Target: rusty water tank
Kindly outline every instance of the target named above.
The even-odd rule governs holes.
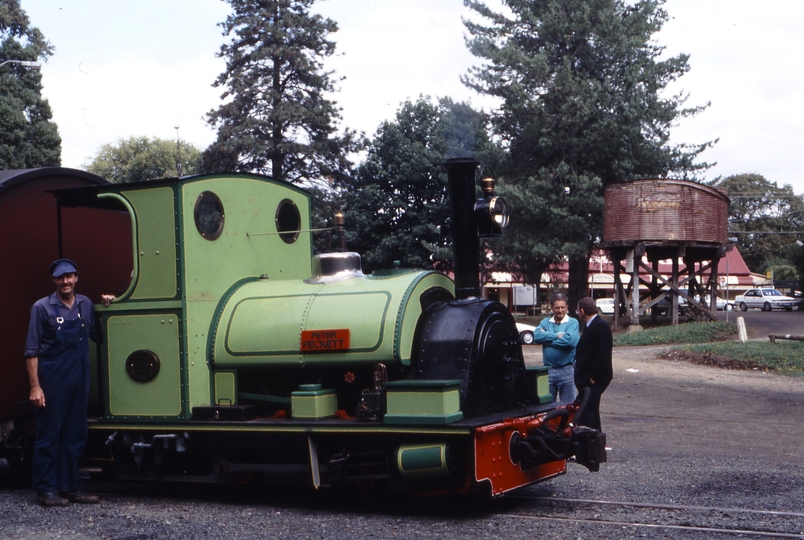
[[[729,199],[725,192],[712,187],[686,180],[646,179],[609,185],[605,190],[603,242],[607,244],[630,243],[637,241],[657,241],[725,244],[727,240]]]

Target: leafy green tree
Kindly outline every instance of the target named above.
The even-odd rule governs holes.
[[[445,268],[451,266],[450,239],[447,233],[449,210],[446,175],[441,165],[448,158],[472,156],[487,163],[495,161],[495,149],[487,137],[486,118],[466,104],[443,99],[434,104],[429,98],[421,97],[415,102],[407,101],[401,105],[394,120],[383,122],[369,146],[367,158],[359,167],[345,197],[348,246],[363,255],[364,269],[390,268],[396,260],[404,267]]]
[[[795,255],[792,253],[788,253],[788,257],[784,259],[774,259],[766,260],[760,270],[763,273],[771,272],[775,281],[780,281],[791,282],[798,281],[798,272],[796,266],[791,263],[791,258]]]
[[[200,173],[201,150],[183,141],[178,142],[167,139],[143,137],[119,139],[116,143],[103,144],[89,164],[85,165],[86,170],[115,183],[139,182],[177,176],[177,164],[181,161],[182,177]]]
[[[791,185],[780,186],[758,174],[739,174],[718,180],[714,185],[727,191],[731,201],[729,209],[729,224],[730,234],[749,268],[755,271],[764,272],[773,269],[775,276],[779,271],[787,276],[778,279],[791,280],[789,267],[794,264],[798,247],[794,241],[804,241],[804,225],[804,198],[794,193]]]
[[[485,22],[464,21],[470,35],[467,41],[470,51],[485,63],[470,69],[463,82],[480,93],[498,97],[502,103],[492,116],[492,126],[508,152],[504,175],[509,185],[519,185],[520,209],[531,210],[529,217],[518,216],[534,236],[529,244],[524,235],[509,246],[508,256],[530,265],[529,280],[538,283],[537,274],[552,257],[569,258],[571,304],[587,290],[588,257],[602,234],[603,190],[609,184],[645,177],[676,175],[688,178],[709,165],[695,162],[697,155],[713,143],[693,145],[670,145],[669,130],[679,119],[699,113],[704,107],[684,108],[684,95],[665,96],[665,87],[688,71],[687,54],[659,60],[664,49],[652,40],[669,16],[661,7],[664,0],[503,0],[506,12],[495,12],[479,0],[464,0]],[[527,263],[528,257],[536,257],[537,263]]]
[[[326,180],[336,184],[348,176],[351,165],[346,156],[359,147],[353,131],[337,132],[341,110],[325,95],[334,91],[333,74],[323,69],[323,60],[335,52],[335,43],[327,37],[338,30],[335,21],[309,12],[314,0],[229,0],[234,12],[221,25],[225,36],[231,36],[231,41],[221,47],[219,56],[226,59],[226,68],[213,85],[225,88],[223,105],[207,114],[207,122],[218,130],[217,140],[204,152],[204,169],[209,171],[259,172],[294,183]]]
[[[19,0],[0,0],[0,64],[11,60],[0,68],[0,169],[21,169],[61,165],[61,141],[56,124],[51,121],[52,113],[48,102],[41,97],[42,84],[40,71],[19,65],[18,61],[30,62],[45,61],[53,54],[54,48],[44,37],[40,30],[32,26],[27,15],[20,5]]]
[[[804,247],[796,245],[791,247],[792,252],[791,259],[796,271],[798,277],[797,286],[799,291],[804,291]],[[804,305],[799,304],[799,310],[804,309]]]
[[[499,190],[509,206],[511,221],[503,236],[492,243],[497,268],[519,274],[527,283],[539,284],[543,273],[563,256],[583,259],[586,255],[586,244],[594,240],[583,235],[580,242],[577,235],[590,230],[590,218],[602,204],[599,180],[595,177],[574,174],[567,164],[562,163],[557,170],[541,169],[524,181],[513,181],[502,185]],[[556,173],[565,180],[570,179],[573,186],[572,191],[561,182],[557,182]]]

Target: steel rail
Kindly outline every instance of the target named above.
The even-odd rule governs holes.
[[[726,529],[707,527],[688,526],[663,524],[653,524],[633,522],[615,521],[610,521],[598,519],[570,518],[543,516],[533,516],[517,514],[504,514],[504,516],[530,520],[541,520],[550,521],[592,523],[598,525],[606,525],[640,527],[658,529],[666,529],[686,531],[724,534],[757,536],[779,538],[789,538],[800,539],[804,538],[804,534],[786,533],[740,529]]]
[[[509,495],[509,498],[517,498],[550,502],[559,502],[616,506],[627,506],[643,508],[650,508],[670,510],[684,510],[728,512],[735,513],[737,512],[790,517],[804,517],[804,513],[766,510],[735,508],[729,508],[705,506],[677,505],[654,503],[643,503],[623,501],[615,501],[584,499],[559,498],[549,497],[530,497],[523,495]]]

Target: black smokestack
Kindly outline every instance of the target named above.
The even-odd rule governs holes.
[[[456,299],[463,299],[471,297],[480,297],[479,262],[479,242],[474,213],[474,207],[476,200],[475,175],[476,167],[481,164],[472,158],[455,158],[447,160],[444,164],[448,177],[451,205],[451,225],[453,241],[454,267],[456,291]]]

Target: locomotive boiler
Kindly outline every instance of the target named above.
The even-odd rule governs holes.
[[[486,180],[478,198],[475,176],[479,164],[470,158],[447,161],[455,258],[455,281],[438,272],[395,268],[363,275],[358,253],[312,254],[310,198],[302,189],[258,175],[218,174],[123,185],[99,185],[55,191],[61,219],[58,236],[76,229],[63,222],[69,208],[92,207],[118,221],[126,219],[131,229],[118,243],[127,249],[109,254],[130,260],[130,274],[119,276],[118,298],[107,308],[96,307],[105,334],[95,356],[89,443],[83,468],[86,473],[120,479],[220,482],[245,481],[322,486],[369,484],[427,492],[484,492],[497,495],[565,473],[569,456],[594,471],[605,458],[605,434],[571,423],[584,402],[555,405],[547,389],[547,367],[526,367],[512,316],[502,304],[481,299],[478,273],[479,235],[497,235],[508,221],[506,206]]]

